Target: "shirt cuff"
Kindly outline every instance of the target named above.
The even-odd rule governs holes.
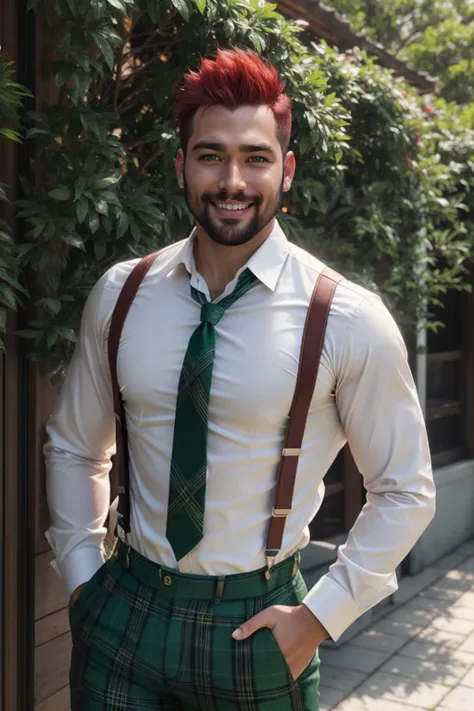
[[[333,641],[337,641],[346,629],[362,615],[364,611],[360,609],[351,597],[341,586],[326,575],[319,580],[302,601],[315,616],[324,627]]]
[[[105,556],[101,549],[93,546],[82,547],[72,551],[59,565],[60,574],[67,588],[69,595],[80,585],[86,583],[105,562]]]

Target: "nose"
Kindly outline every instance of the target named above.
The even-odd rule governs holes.
[[[237,162],[233,161],[223,164],[223,171],[219,185],[219,188],[227,191],[227,193],[231,195],[243,191],[246,187],[246,183]]]

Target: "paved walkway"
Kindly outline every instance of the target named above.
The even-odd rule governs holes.
[[[394,596],[394,604],[376,612],[377,619],[371,626],[338,648],[326,642],[321,649],[321,711],[432,711],[437,710],[474,711],[474,541],[471,541],[417,576],[400,580],[400,590]]]

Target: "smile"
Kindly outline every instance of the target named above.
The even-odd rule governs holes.
[[[219,202],[215,202],[212,204],[220,210],[233,211],[241,211],[246,210],[254,204],[252,203],[235,203]]]

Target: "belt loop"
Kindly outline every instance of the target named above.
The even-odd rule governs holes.
[[[216,601],[218,604],[221,600],[223,594],[225,583],[225,576],[218,576],[217,578],[216,591]]]
[[[127,570],[130,568],[130,548],[127,544],[120,540],[120,542],[118,539],[117,544],[114,555],[115,554],[117,558]]]
[[[294,578],[298,571],[300,567],[301,559],[301,551],[297,550],[294,555],[294,563],[292,571],[292,578]]]
[[[109,558],[110,557],[113,557],[118,558],[118,554],[119,538],[116,536],[114,539],[113,547],[112,547]]]

